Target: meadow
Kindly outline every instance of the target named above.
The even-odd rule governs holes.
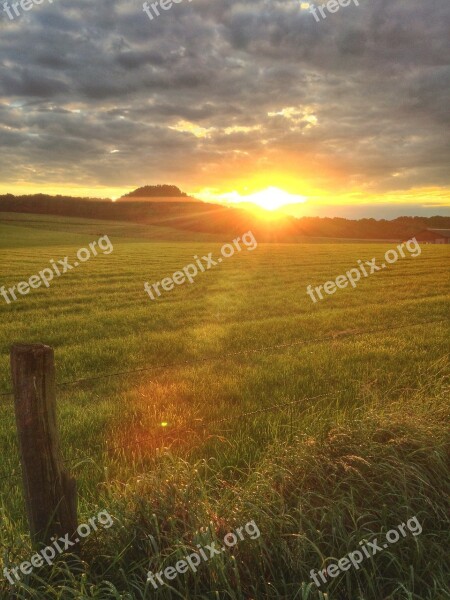
[[[406,257],[352,288],[342,289],[313,305],[305,287],[322,284],[355,266],[357,260],[380,259],[393,243],[314,243],[260,244],[254,252],[244,251],[153,302],[144,291],[144,281],[159,281],[191,262],[194,255],[217,253],[228,238],[136,224],[0,213],[0,285],[12,286],[46,267],[50,259],[73,258],[78,249],[107,233],[115,249],[111,254],[100,255],[9,305],[0,296],[0,394],[0,547],[0,599],[143,600],[147,598],[201,600],[442,600],[450,598],[448,558],[449,470],[449,247],[426,245],[418,258]],[[58,413],[64,457],[78,483],[80,523],[105,508],[112,515],[115,525],[86,539],[81,564],[62,559],[53,566],[37,569],[12,588],[2,576],[3,566],[18,564],[32,555],[23,503],[9,367],[9,352],[12,342],[41,342],[54,347],[57,367]],[[146,581],[147,571],[158,572],[196,550],[196,544],[217,540],[253,519],[262,534],[257,540],[245,539],[234,548],[156,590]],[[317,589],[309,574],[357,549],[361,540],[374,540],[415,515],[423,528],[420,536],[408,536]]]

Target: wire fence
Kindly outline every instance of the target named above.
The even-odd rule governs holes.
[[[443,319],[396,325],[388,328],[374,328],[363,331],[343,331],[309,340],[295,340],[289,343],[267,346],[181,362],[164,364],[148,367],[111,373],[95,377],[84,378],[57,384],[58,388],[74,385],[80,385],[85,383],[107,379],[111,377],[125,376],[163,369],[180,368],[220,360],[231,357],[268,352],[280,349],[304,345],[310,345],[367,335],[389,332],[421,326],[448,323],[450,319]],[[264,413],[282,410],[294,407],[295,405],[325,398],[346,391],[342,389],[312,397],[305,397],[285,403],[269,406],[220,419],[215,419],[208,421],[202,421],[200,425],[204,429],[210,426],[238,420],[243,420]],[[139,450],[139,444],[132,442],[128,444],[103,444],[90,446],[90,449],[113,451],[123,450],[131,447],[135,450]],[[0,477],[0,481],[16,478],[20,476],[20,470],[14,470],[11,474]],[[80,461],[81,456],[64,462],[72,465]],[[0,392],[0,396],[14,396],[12,391]]]
[[[330,341],[380,333],[384,333],[404,329],[426,325],[439,324],[450,321],[450,319],[443,319],[404,324],[393,326],[386,328],[374,328],[366,330],[343,331],[320,337],[309,340],[297,339],[291,342],[272,345],[251,349],[222,354],[196,359],[178,362],[156,365],[149,367],[142,367],[131,370],[114,372],[93,377],[83,378],[65,382],[57,383],[55,387],[60,388],[75,385],[81,385],[85,383],[103,380],[111,378],[132,375],[159,370],[164,370],[176,368],[183,368],[187,366],[193,366],[210,362],[218,361],[228,358],[253,354],[265,353],[291,347],[312,345]],[[14,391],[1,391],[0,397],[14,396]]]
[[[242,413],[225,418],[212,420],[201,423],[201,428],[203,429],[209,426],[244,419],[251,416],[253,417],[258,414],[282,410],[302,403],[325,398],[343,391],[344,390],[337,390],[335,391],[311,397],[303,397],[299,399],[285,403],[277,404],[271,406]],[[89,446],[91,450],[96,450],[117,451],[132,448],[139,451],[139,445],[136,445],[134,441],[127,444],[109,444],[109,443]],[[0,478],[0,481],[7,479],[15,478],[20,476],[20,472],[16,470],[11,474]],[[82,457],[78,457],[62,461],[67,464],[72,465],[84,458]],[[154,431],[157,431],[155,427]]]

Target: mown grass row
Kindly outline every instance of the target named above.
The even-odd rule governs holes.
[[[353,267],[357,260],[379,256],[388,248],[380,245],[263,245],[254,252],[240,255],[200,278],[194,286],[182,286],[155,304],[141,290],[144,280],[155,281],[183,266],[198,252],[218,251],[220,243],[147,243],[117,239],[113,255],[100,257],[11,306],[0,305],[0,389],[9,388],[8,353],[11,341],[43,341],[55,347],[59,382],[174,362],[173,367],[58,389],[59,416],[64,453],[79,484],[80,523],[105,508],[115,517],[114,527],[91,536],[84,545],[81,565],[65,560],[48,569],[40,569],[12,591],[0,578],[0,597],[70,600],[162,598],[257,600],[443,600],[448,597],[447,541],[448,449],[448,277],[446,248],[424,247],[422,256],[398,262],[389,269],[314,305],[305,293],[306,285],[323,283]],[[93,237],[78,226],[64,233],[40,231],[36,222],[28,240],[18,239],[0,258],[2,281],[13,284],[45,267],[47,260],[72,254]],[[253,519],[262,537],[240,542],[235,548],[157,591],[146,583],[146,573],[171,566],[205,540],[218,538]],[[15,565],[31,556],[20,479],[0,480],[0,544],[3,563]],[[358,548],[360,540],[379,536],[416,515],[424,530],[418,538],[411,535],[316,591],[309,570],[318,570]],[[0,399],[0,478],[17,468],[18,458],[11,398]],[[292,408],[258,413],[242,419],[241,414],[298,400]],[[291,343],[295,345],[254,353],[255,348]],[[182,362],[211,357],[211,361],[190,365]],[[332,337],[346,331],[349,337]]]

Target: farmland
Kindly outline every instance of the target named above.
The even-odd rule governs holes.
[[[318,243],[260,244],[253,253],[245,250],[153,302],[144,291],[144,282],[160,281],[191,262],[194,255],[217,254],[226,237],[126,223],[4,213],[0,219],[0,285],[10,287],[44,269],[52,258],[74,257],[78,249],[107,233],[115,251],[97,257],[8,305],[0,296],[0,392],[10,392],[9,351],[12,342],[42,342],[55,348],[57,376],[58,388],[58,414],[64,455],[78,484],[80,523],[104,508],[114,517],[114,526],[87,539],[82,565],[72,570],[63,560],[27,576],[12,590],[0,579],[0,598],[131,600],[149,598],[223,599],[434,600],[448,599],[447,537],[448,451],[449,247],[423,246],[421,256],[405,258],[314,305],[306,293],[306,286],[323,284],[355,266],[358,260],[380,259],[392,245],[369,243]],[[1,553],[4,564],[17,565],[32,555],[22,497],[12,397],[0,395],[0,469]],[[231,550],[155,591],[146,581],[147,570],[157,572],[188,554],[203,535],[216,539],[253,519],[262,533],[258,540],[247,539]],[[420,537],[409,536],[317,590],[309,574],[358,548],[359,541],[384,533],[415,515],[424,528]]]

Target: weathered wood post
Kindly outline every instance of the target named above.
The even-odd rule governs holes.
[[[11,367],[14,390],[16,420],[18,433],[25,499],[32,541],[37,545],[41,544],[49,545],[52,536],[69,534],[71,538],[78,527],[77,516],[76,483],[64,469],[56,420],[56,403],[54,353],[51,347],[41,344],[15,344],[11,350]]]

